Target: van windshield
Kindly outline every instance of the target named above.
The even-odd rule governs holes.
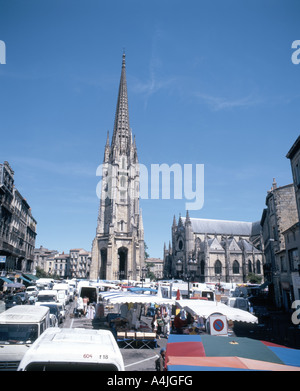
[[[38,324],[0,324],[0,344],[22,344],[33,343],[37,339],[38,335]]]
[[[51,302],[56,301],[56,295],[38,295],[38,301],[41,302]]]

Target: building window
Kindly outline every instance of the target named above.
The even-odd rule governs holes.
[[[233,263],[233,274],[239,274],[240,272],[240,268],[239,264],[237,260],[236,259]]]
[[[120,191],[120,201],[122,202],[126,202],[126,192],[124,191]]]
[[[214,268],[216,276],[218,274],[222,274],[222,265],[220,261],[221,260],[217,260],[215,263]]]
[[[205,274],[205,261],[203,260],[201,260],[200,265],[200,274],[203,275]]]
[[[261,274],[261,264],[260,260],[257,260],[256,263],[256,272],[257,274]]]
[[[248,260],[248,272],[251,273],[252,273],[253,269],[252,271],[252,264],[251,260]]]
[[[121,176],[120,181],[120,186],[122,187],[126,187],[126,181],[125,176]]]
[[[299,259],[298,254],[298,250],[296,249],[292,249],[288,251],[288,255],[290,270],[292,272],[298,270],[298,261]]]
[[[287,267],[286,258],[285,256],[280,256],[280,262],[281,268],[281,272],[285,272],[287,271]]]

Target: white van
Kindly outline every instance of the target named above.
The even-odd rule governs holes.
[[[41,278],[37,280],[36,281],[36,286],[40,289],[51,289],[51,288],[54,283],[54,279],[50,278]]]
[[[11,370],[17,370],[20,361],[25,353],[33,343],[50,325],[50,312],[49,308],[43,307],[39,307],[28,305],[18,305],[7,310],[0,314],[0,370],[8,371]]]
[[[215,299],[215,294],[213,290],[205,284],[203,283],[193,283],[192,286],[192,296],[197,297],[206,298],[207,300],[214,301]]]
[[[230,307],[235,308],[237,308],[245,311],[249,311],[250,309],[249,301],[245,298],[241,297],[229,297],[226,304]]]
[[[36,286],[28,286],[26,290],[26,291],[29,297],[30,296],[32,295],[36,297],[38,293],[38,290]]]
[[[69,328],[52,328],[45,331],[26,353],[23,358],[18,368],[19,371],[55,371],[59,370],[68,371],[124,371],[124,361],[116,341],[111,331],[107,330],[84,329],[78,328],[73,329]]]
[[[60,291],[64,291],[65,295],[65,304],[68,304],[70,300],[69,285],[66,283],[57,283],[53,285],[52,289],[55,290]]]
[[[55,290],[49,289],[51,290],[42,290],[38,292],[37,299],[38,302],[54,302],[58,301],[58,295],[56,290]]]
[[[97,286],[90,285],[89,283],[85,282],[81,282],[79,283],[78,292],[78,296],[83,298],[86,297],[89,299],[89,304],[98,303],[99,299],[99,287]]]

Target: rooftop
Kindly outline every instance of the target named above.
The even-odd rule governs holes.
[[[194,218],[190,218],[192,226],[193,232],[196,233],[215,234],[236,236],[240,235],[241,236],[251,236],[253,228],[257,228],[257,223],[238,221],[220,220],[206,219]],[[185,222],[185,218],[181,218],[184,224]]]

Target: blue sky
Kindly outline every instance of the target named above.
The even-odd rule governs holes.
[[[139,161],[149,167],[153,164],[205,164],[204,207],[200,210],[190,212],[190,217],[251,221],[260,220],[266,196],[275,176],[279,187],[292,182],[290,163],[285,156],[299,134],[300,66],[291,63],[292,41],[300,39],[300,2],[295,0],[250,1],[154,0],[58,0],[0,0],[0,39],[6,43],[6,64],[0,65],[0,161],[8,160],[15,172],[15,185],[27,200],[38,223],[36,245],[67,252],[71,248],[84,248],[90,251],[96,228],[99,201],[96,195],[96,186],[100,179],[96,175],[97,166],[102,163],[107,130],[112,133],[124,47],[126,56],[130,125],[136,137]],[[151,257],[162,257],[163,245],[170,241],[173,216],[186,215],[185,200],[148,200],[140,202],[143,212],[145,239]]]

